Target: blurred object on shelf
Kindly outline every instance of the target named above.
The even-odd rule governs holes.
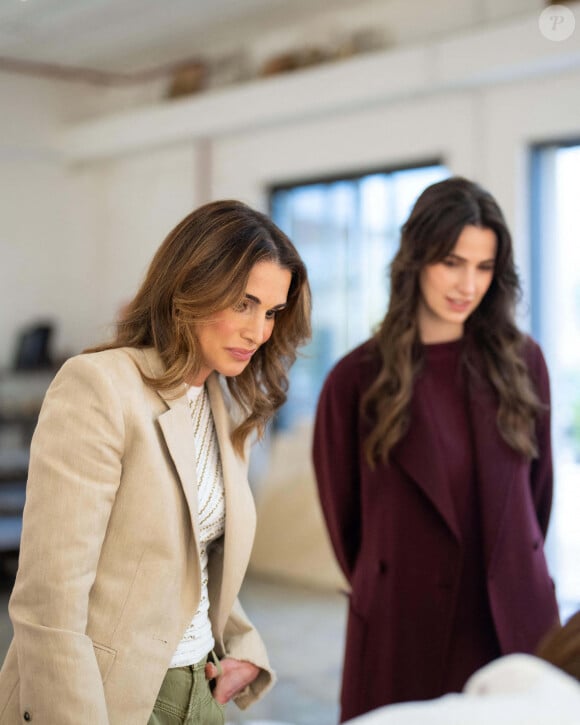
[[[258,72],[258,76],[266,77],[349,58],[357,55],[382,49],[391,44],[385,34],[373,28],[362,28],[346,34],[340,34],[326,44],[311,45],[303,47],[285,50],[266,59],[262,64]]]
[[[196,93],[204,89],[206,85],[208,76],[208,67],[206,63],[202,61],[197,61],[177,70],[173,74],[172,79],[167,94],[167,98],[177,98]]]

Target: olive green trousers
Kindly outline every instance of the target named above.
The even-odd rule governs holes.
[[[212,694],[209,681],[205,678],[205,666],[207,657],[202,662],[188,666],[169,669],[164,679],[155,704],[153,712],[147,725],[224,725],[225,721],[224,706],[217,702]]]

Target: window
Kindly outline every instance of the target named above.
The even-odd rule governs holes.
[[[427,163],[421,166],[366,174],[351,178],[318,181],[291,186],[276,186],[271,193],[271,214],[273,219],[293,240],[307,265],[313,296],[313,338],[292,369],[289,400],[280,412],[277,423],[280,428],[291,427],[303,420],[311,420],[324,378],[334,363],[343,355],[366,339],[385,314],[388,297],[388,266],[398,247],[401,225],[406,219],[415,200],[425,187],[448,176],[448,170],[438,163]]]
[[[573,144],[552,144],[534,147],[532,156],[532,332],[543,347],[550,371],[552,390],[552,422],[555,481],[554,510],[547,544],[548,556],[555,576],[562,617],[566,618],[580,608],[580,527],[578,518],[580,511],[580,244],[580,219],[578,215],[578,190],[580,186],[580,142]]]

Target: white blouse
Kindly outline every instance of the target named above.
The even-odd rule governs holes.
[[[208,577],[208,550],[212,542],[223,535],[225,524],[225,505],[223,477],[220,454],[207,390],[204,386],[189,386],[187,393],[193,427],[193,438],[196,460],[200,545],[201,592],[200,603],[171,660],[170,667],[178,667],[198,663],[213,649],[214,643],[209,616]]]

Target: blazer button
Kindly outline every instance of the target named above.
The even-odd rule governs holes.
[[[28,722],[32,720],[32,718],[31,714],[27,711],[26,710],[23,714],[23,719]]]
[[[379,560],[377,568],[378,568],[378,572],[383,575],[387,573],[388,571],[388,566],[387,562],[381,559],[382,560]]]

